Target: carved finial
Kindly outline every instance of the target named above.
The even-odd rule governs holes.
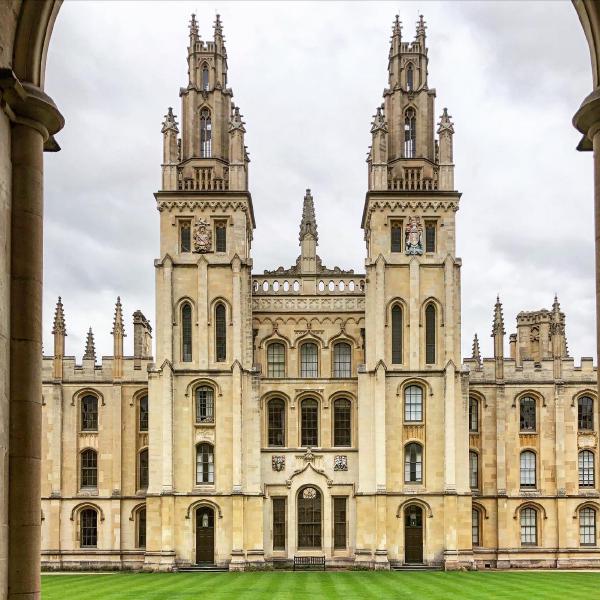
[[[67,335],[66,331],[66,327],[63,306],[60,295],[56,305],[53,325],[52,334],[61,334],[65,336]]]
[[[419,15],[419,20],[417,23],[416,34],[418,38],[420,36],[425,37],[426,33],[426,23],[425,23],[423,15]]]
[[[214,24],[214,36],[215,40],[218,37],[222,37],[223,33],[222,24],[220,17],[220,16],[217,12]]]
[[[498,294],[497,299],[495,306],[493,326],[492,337],[505,334],[503,314],[502,306]]]
[[[554,313],[560,313],[560,306],[557,295],[555,292],[554,300],[552,308]]]
[[[397,36],[401,37],[401,34],[402,24],[399,18],[399,14],[395,15],[395,18],[393,26],[393,36]]]
[[[194,13],[192,13],[190,22],[189,26],[190,32],[190,36],[198,36],[198,25]]]
[[[473,341],[472,350],[472,359],[476,361],[479,366],[481,366],[482,362],[481,357],[480,347],[477,333],[475,333]]]
[[[307,188],[303,204],[303,209],[299,238],[301,242],[307,234],[311,234],[316,242],[318,241],[318,235],[313,198],[311,194],[311,190]]]
[[[117,297],[117,301],[116,301],[114,318],[113,323],[113,329],[111,333],[114,335],[119,334],[123,335],[125,338],[123,316],[122,311],[122,307],[120,297]]]
[[[232,104],[232,109],[231,113],[229,131],[231,132],[235,130],[239,130],[245,133],[245,129],[244,124],[245,124],[242,119],[242,115],[240,114],[239,107]]]
[[[387,123],[385,118],[384,107],[383,103],[381,106],[377,107],[376,114],[374,115],[371,129],[371,133],[374,133],[380,130],[387,133]]]
[[[87,334],[86,345],[84,354],[83,359],[96,361],[96,355],[94,339],[92,328],[90,327]]]
[[[448,111],[445,107],[439,121],[437,133],[440,134],[444,132],[447,132],[454,135],[454,129],[453,124],[451,120],[451,116],[448,113]]]
[[[179,133],[178,126],[176,120],[172,107],[169,107],[162,126],[161,132],[164,133],[172,129],[175,133]]]

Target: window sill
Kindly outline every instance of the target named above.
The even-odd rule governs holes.
[[[206,427],[214,428],[215,426],[215,422],[213,421],[207,421],[205,422],[195,422],[194,425],[195,428]]]

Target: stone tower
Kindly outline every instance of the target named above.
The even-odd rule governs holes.
[[[367,247],[366,270],[366,361],[364,372],[359,374],[359,423],[371,425],[361,427],[359,489],[362,502],[370,504],[357,512],[371,515],[372,525],[357,532],[366,538],[357,540],[357,548],[374,544],[375,557],[386,563],[388,526],[395,526],[383,518],[388,512],[387,499],[390,495],[427,494],[427,504],[423,502],[424,512],[441,511],[447,524],[439,550],[448,566],[457,561],[458,549],[469,548],[470,540],[458,525],[463,523],[468,531],[470,493],[465,465],[468,454],[468,436],[466,428],[466,395],[460,381],[460,260],[455,255],[455,216],[461,195],[454,190],[452,155],[453,124],[444,108],[435,136],[435,90],[428,86],[426,24],[420,16],[413,41],[403,42],[401,24],[397,16],[393,26],[388,68],[389,82],[383,93],[384,103],[378,107],[371,127],[372,141],[368,161],[369,178],[362,223]],[[427,391],[422,401],[423,412],[411,413],[411,385]],[[409,449],[415,453],[414,463],[422,463],[422,473],[405,471]],[[367,531],[377,531],[375,539],[370,540]]]
[[[192,14],[189,34],[187,87],[181,89],[181,134],[171,107],[162,126],[164,143],[162,189],[155,194],[160,215],[160,257],[156,262],[156,313],[157,337],[156,368],[149,373],[150,415],[149,439],[151,472],[148,490],[148,551],[146,563],[168,569],[174,560],[173,526],[183,518],[175,496],[182,493],[195,495],[198,506],[211,506],[210,496],[224,496],[232,515],[231,534],[219,542],[218,552],[231,556],[233,566],[244,545],[244,520],[254,523],[262,537],[262,519],[247,516],[258,506],[259,480],[257,470],[243,466],[257,464],[260,445],[258,423],[246,425],[243,435],[249,451],[242,453],[242,425],[251,387],[252,348],[250,270],[250,248],[254,226],[252,203],[247,184],[248,158],[244,144],[244,124],[227,83],[227,56],[220,17],[215,17],[213,41],[201,40],[196,19]],[[215,477],[214,456],[219,459],[219,477]],[[202,386],[208,376],[218,386]],[[247,491],[255,497],[243,502]],[[193,534],[187,543],[194,545]]]

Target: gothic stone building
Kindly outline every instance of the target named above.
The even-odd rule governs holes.
[[[394,22],[389,57],[389,82],[373,121],[362,227],[366,243],[365,273],[326,268],[317,253],[318,234],[312,193],[305,194],[300,230],[300,254],[294,266],[252,275],[253,202],[248,187],[248,156],[244,142],[245,127],[227,80],[227,56],[218,16],[212,41],[202,41],[192,16],[188,51],[189,81],[181,91],[181,131],[170,108],[163,124],[162,188],[155,195],[160,218],[160,250],[156,261],[156,355],[152,357],[151,325],[139,311],[134,314],[133,356],[125,356],[122,308],[118,300],[113,327],[114,353],[97,364],[91,331],[82,364],[65,354],[65,320],[60,299],[54,317],[54,355],[43,358],[43,399],[42,558],[45,568],[137,568],[169,570],[197,563],[213,563],[235,569],[282,563],[303,555],[325,556],[327,564],[385,569],[407,562],[447,567],[599,566],[598,408],[595,369],[588,358],[577,367],[567,353],[564,316],[556,299],[551,310],[520,313],[505,357],[505,329],[500,301],[496,303],[493,324],[494,358],[481,359],[477,339],[470,359],[460,361],[460,259],[455,256],[455,221],[460,199],[453,180],[453,125],[445,108],[436,129],[435,90],[428,86],[425,24],[419,20],[414,41],[402,41],[399,19]]]

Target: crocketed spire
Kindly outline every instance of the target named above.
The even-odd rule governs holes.
[[[52,334],[57,334],[66,335],[66,327],[63,306],[60,295],[56,305],[53,325]]]
[[[503,335],[505,334],[503,314],[502,306],[498,294],[497,299],[495,306],[493,326],[492,333],[492,337],[498,335]]]
[[[477,333],[475,333],[473,341],[472,350],[472,356],[471,358],[476,361],[479,366],[481,366],[482,361],[481,359],[481,355],[479,342]]]
[[[416,33],[417,37],[421,36],[425,38],[426,32],[426,23],[425,23],[423,15],[419,15],[419,21],[417,22]]]
[[[222,23],[219,14],[216,14],[216,16],[214,24],[214,38],[215,40],[218,36],[222,38],[223,32]]]
[[[96,360],[96,355],[94,339],[92,328],[90,327],[87,334],[85,352],[82,359],[89,360]]]
[[[311,194],[311,190],[307,188],[303,204],[303,209],[302,218],[300,226],[299,240],[302,241],[307,234],[311,234],[316,243],[318,240],[318,235],[313,198]]]
[[[113,323],[113,329],[111,333],[114,335],[119,334],[124,335],[124,327],[121,301],[119,296],[116,301],[114,318]]]
[[[395,36],[401,37],[401,34],[402,24],[400,20],[398,13],[396,16],[395,14],[395,19],[393,25],[393,29],[392,33],[394,37]]]

